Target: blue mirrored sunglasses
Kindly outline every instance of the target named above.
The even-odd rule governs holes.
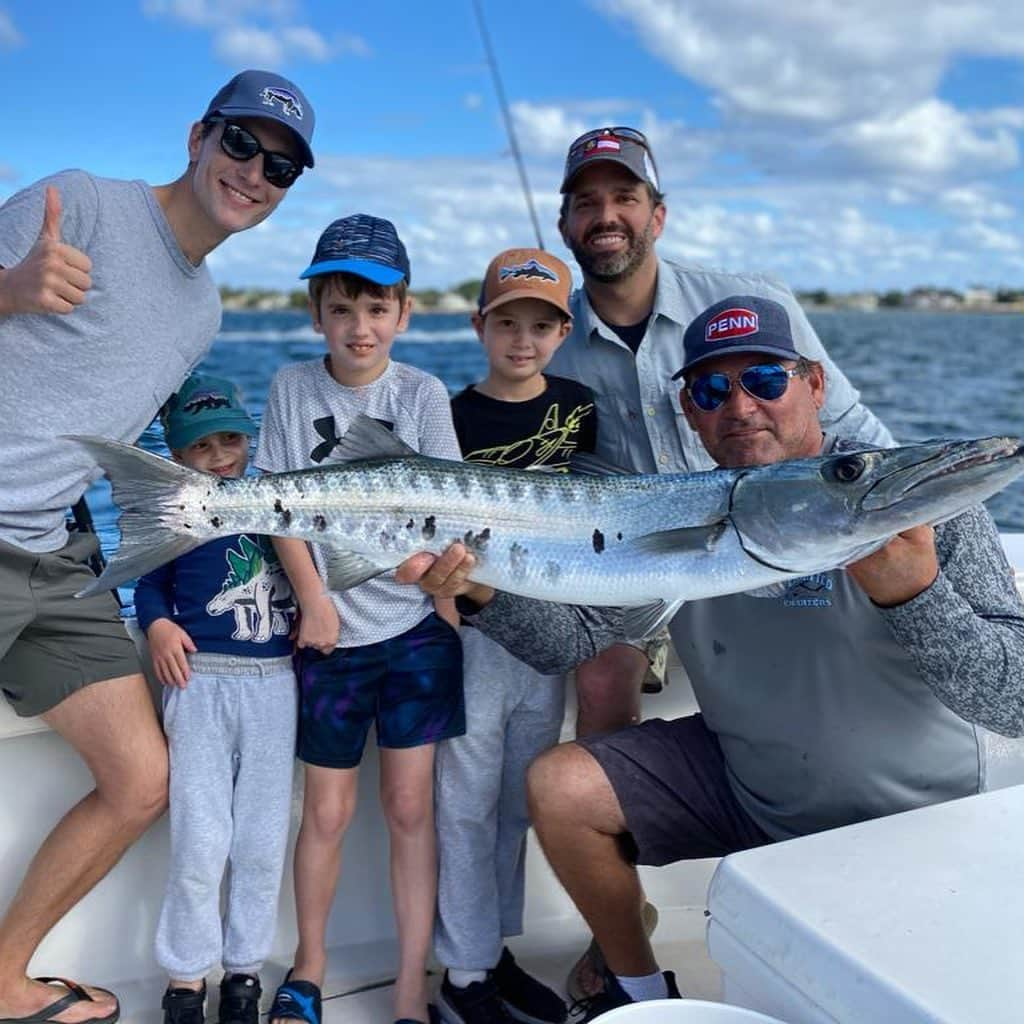
[[[775,401],[784,395],[791,379],[801,373],[800,366],[788,369],[779,364],[760,364],[748,367],[734,377],[721,372],[706,373],[697,377],[684,389],[698,408],[708,413],[717,409],[728,399],[734,382],[738,382],[745,392],[759,401]]]

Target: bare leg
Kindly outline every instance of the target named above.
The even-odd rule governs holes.
[[[643,925],[642,909],[645,897],[635,868],[623,858],[618,839],[626,830],[624,814],[611,785],[596,760],[584,748],[568,742],[544,753],[532,763],[528,777],[528,793],[532,820],[540,843],[558,878],[589,925],[613,973],[625,976],[644,976],[659,970]]]
[[[322,985],[326,963],[326,926],[335,895],[341,864],[342,843],[356,808],[358,777],[358,768],[335,769],[306,765],[302,821],[297,839],[294,861],[294,878],[299,940],[294,962],[293,978]]]
[[[577,708],[576,736],[586,736],[622,728],[639,722],[641,685],[648,665],[645,653],[627,644],[616,644],[590,660],[578,666],[576,670]]]
[[[79,753],[95,779],[96,788],[69,810],[45,840],[33,860],[0,925],[0,1018],[25,1016],[58,999],[64,991],[30,981],[26,976],[29,962],[40,942],[64,915],[108,873],[125,851],[165,809],[167,797],[167,750],[143,676],[131,675],[88,685],[72,694],[42,717]],[[75,1004],[57,1017],[68,1024],[114,1011],[112,998],[90,990],[97,1002]]]
[[[431,942],[436,903],[437,879],[437,857],[433,805],[433,770],[435,746],[431,744],[407,749],[381,749],[381,800],[390,831],[391,853],[391,879],[400,948],[400,964],[395,986],[395,1016],[427,1022],[427,989],[426,964]]]

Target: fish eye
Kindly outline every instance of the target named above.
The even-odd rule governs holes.
[[[845,484],[852,483],[861,477],[866,467],[866,460],[858,455],[846,455],[833,460],[829,467],[831,476],[836,482]]]

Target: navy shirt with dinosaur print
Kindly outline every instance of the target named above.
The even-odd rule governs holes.
[[[295,604],[289,583],[268,539],[259,535],[240,534],[210,542],[141,578],[134,593],[138,622],[145,631],[157,618],[169,618],[187,632],[200,652],[255,657],[278,657],[292,654],[291,632],[295,614]]]

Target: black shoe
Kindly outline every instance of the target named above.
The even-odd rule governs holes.
[[[164,1024],[205,1024],[205,1016],[204,1007],[206,995],[206,985],[204,980],[202,987],[198,990],[186,988],[174,988],[168,987],[163,996],[161,1004],[164,1012],[163,1017]]]
[[[526,972],[517,964],[511,952],[506,947],[497,966],[491,974],[508,1012],[513,1018],[526,1024],[564,1024],[567,1018],[567,1008],[564,1002],[554,991]]]
[[[595,995],[575,1002],[571,1009],[577,1024],[585,1024],[598,1018],[603,1014],[613,1009],[633,1003],[633,1001],[622,988],[614,974],[606,969],[604,973],[605,989]],[[666,998],[675,999],[682,999],[672,971],[663,972],[668,991]],[[574,1016],[582,1012],[582,1016]]]
[[[220,984],[220,1001],[218,1015],[218,1024],[258,1024],[259,1016],[259,1003],[262,992],[259,977],[249,974],[226,974]]]
[[[464,988],[459,988],[451,984],[446,970],[438,996],[442,1016],[448,1024],[513,1024],[513,1019],[509,1014],[503,1002],[491,971],[484,981],[472,983]]]

